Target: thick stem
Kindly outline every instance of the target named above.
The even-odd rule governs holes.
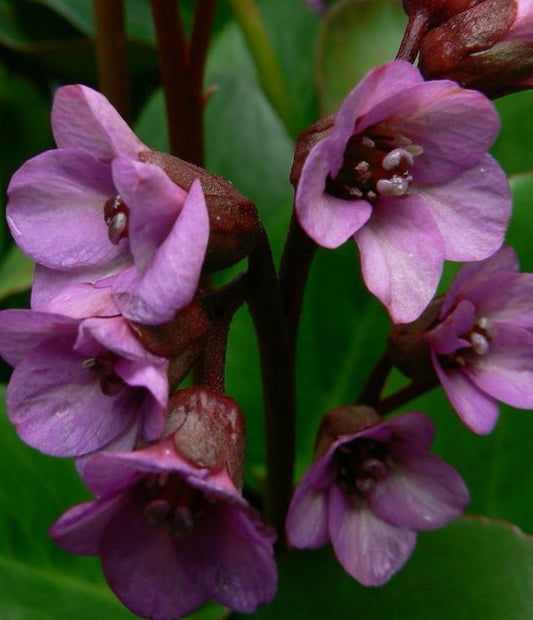
[[[201,81],[196,75],[193,81],[188,67],[189,59],[189,52],[184,33],[176,0],[150,0],[157,40],[157,48],[161,77],[165,98],[170,145],[172,154],[197,165],[203,166],[204,160],[203,129],[203,100],[202,93],[193,91],[191,83]]]
[[[293,213],[287,238],[283,252],[280,269],[280,283],[291,344],[294,349],[296,347],[297,335],[300,318],[304,292],[311,264],[316,252],[317,246],[304,232],[300,226],[296,217]]]
[[[386,353],[380,357],[369,376],[357,400],[357,404],[366,405],[376,408],[380,400],[380,396],[382,392],[388,376],[392,368],[392,364],[389,359]]]
[[[294,374],[287,328],[283,308],[282,298],[276,275],[269,243],[264,230],[261,229],[257,243],[249,258],[249,273],[247,300],[256,332],[260,356],[263,385],[263,395],[265,412],[267,477],[265,500],[265,518],[276,527],[278,534],[278,549],[284,549],[284,522],[292,491],[295,442],[295,407]]]
[[[189,64],[190,86],[192,91],[197,94],[201,100],[203,96],[203,80],[205,67],[216,6],[216,0],[197,0],[196,5],[191,38],[189,58]]]
[[[125,28],[125,20],[123,0],[93,0],[96,29],[96,40],[95,38],[98,82],[99,89],[108,99],[126,121],[130,120],[130,105],[127,56],[127,40]]]
[[[294,130],[292,118],[292,108],[287,89],[277,58],[263,23],[260,12],[255,0],[230,0],[233,11],[247,41],[250,50],[255,61],[260,81],[267,96],[283,122],[290,132]]]
[[[397,59],[405,60],[413,64],[417,56],[422,39],[427,32],[428,22],[428,17],[425,12],[420,11],[415,13],[410,17],[399,48],[396,58]]]

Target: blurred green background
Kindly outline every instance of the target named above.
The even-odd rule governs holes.
[[[407,407],[425,411],[438,423],[435,451],[459,469],[472,492],[468,516],[441,531],[420,535],[418,548],[404,570],[382,589],[365,589],[353,582],[336,564],[329,549],[289,555],[280,562],[280,595],[274,604],[257,612],[257,617],[296,619],[350,618],[414,620],[447,619],[522,620],[533,617],[533,459],[529,442],[533,442],[533,416],[504,407],[496,431],[488,437],[475,437],[462,426],[440,391],[435,390]],[[367,70],[395,56],[405,23],[400,0],[341,1],[322,19],[311,12],[301,0],[264,0],[258,5],[282,70],[291,108],[284,124],[262,89],[254,62],[227,1],[219,0],[205,84],[216,87],[206,109],[206,168],[228,178],[256,203],[278,259],[292,209],[292,193],[288,179],[295,139],[301,129],[336,107]],[[46,458],[25,445],[17,438],[3,411],[0,417],[0,619],[5,620],[119,620],[132,617],[114,598],[101,577],[97,559],[71,556],[55,547],[47,537],[47,527],[68,507],[89,497],[69,460]],[[53,146],[48,116],[54,90],[61,84],[81,82],[96,87],[92,0],[0,0],[0,182],[3,196],[11,175],[24,160]],[[312,268],[305,300],[298,356],[298,415],[297,474],[299,478],[310,462],[314,437],[321,415],[330,408],[353,401],[384,346],[388,329],[387,313],[366,292],[360,280],[358,255],[349,243],[336,252],[320,250]],[[497,101],[503,128],[492,152],[510,176],[515,202],[507,241],[517,249],[523,270],[533,271],[533,92],[522,92]],[[134,128],[145,143],[162,151],[168,147],[148,0],[126,0]],[[251,321],[243,308],[233,321],[228,352],[228,393],[240,401],[248,422],[247,489],[260,491],[264,474],[263,418],[257,354]],[[3,219],[0,223],[0,307],[27,307],[33,266],[13,245]],[[227,616],[225,610],[212,604],[193,617],[207,619]],[[190,23],[194,1],[181,0],[184,22]],[[8,382],[10,370],[4,363],[0,369],[2,383]],[[448,283],[456,267],[447,265],[442,284]],[[392,376],[389,389],[402,385],[402,376]]]

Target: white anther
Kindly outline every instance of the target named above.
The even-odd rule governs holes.
[[[383,478],[387,474],[388,470],[386,465],[380,460],[376,458],[371,457],[362,462],[361,468],[363,471],[369,474],[374,478]]]
[[[108,225],[108,236],[111,243],[115,245],[119,243],[122,234],[125,230],[128,223],[128,219],[126,214],[122,212],[117,212],[111,219]]]
[[[383,168],[388,171],[393,170],[401,166],[409,167],[414,163],[414,158],[412,154],[407,150],[403,148],[397,148],[392,150],[383,157],[382,164]]]
[[[359,476],[355,481],[355,485],[358,490],[363,493],[368,493],[375,485],[375,480],[371,477],[363,476]]]
[[[481,329],[487,331],[490,327],[490,322],[488,318],[486,317],[481,317],[476,321],[476,325]]]
[[[473,349],[476,354],[480,355],[484,355],[488,353],[489,349],[489,342],[487,338],[481,334],[477,332],[472,332],[470,336],[470,340]]]
[[[363,160],[362,159],[355,167],[355,171],[362,173],[367,172],[369,169],[369,163]]]
[[[387,196],[402,196],[408,193],[411,179],[411,177],[405,177],[397,175],[394,175],[388,179],[380,179],[376,184],[376,188],[379,194]]]
[[[94,358],[88,358],[84,360],[83,360],[81,364],[84,369],[90,369],[95,367],[96,365],[96,359]]]
[[[376,199],[377,198],[377,194],[374,191],[370,190],[366,193],[366,198],[371,201]]]
[[[361,140],[361,144],[370,148],[376,147],[375,146],[375,141],[370,138],[367,136],[362,136]]]
[[[410,144],[405,147],[405,150],[409,152],[413,157],[416,157],[422,154],[423,154],[424,150],[422,146],[414,144]]]

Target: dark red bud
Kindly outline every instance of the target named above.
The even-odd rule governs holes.
[[[169,413],[166,435],[173,435],[175,446],[182,456],[197,467],[218,471],[225,468],[234,484],[238,489],[242,488],[245,441],[244,421],[238,402],[228,397],[222,396],[204,387],[191,387],[177,392],[171,396],[169,403]]]
[[[290,174],[290,182],[296,189],[304,163],[313,147],[323,139],[328,136],[335,121],[335,115],[328,115],[305,129],[299,136],[296,143],[294,159]]]
[[[247,256],[253,247],[259,230],[257,211],[252,202],[237,191],[229,181],[190,163],[169,154],[148,150],[140,153],[139,157],[142,161],[156,165],[163,169],[173,182],[188,191],[195,179],[200,180],[206,200],[209,217],[210,229],[209,240],[203,272],[207,273],[230,266]]]
[[[380,415],[373,409],[369,407],[361,405],[346,405],[328,413],[323,417],[317,437],[315,448],[315,459],[320,458],[326,454],[330,448],[332,443],[336,441],[340,436],[354,434],[370,426],[376,425],[382,421]]]
[[[424,15],[430,28],[437,26],[454,16],[484,2],[486,0],[403,0],[403,5],[404,9],[410,18],[416,15]]]
[[[430,329],[437,323],[440,310],[443,303],[443,296],[434,299],[419,318],[411,323],[394,325],[389,335],[387,353],[389,359],[405,376],[417,382],[424,383],[431,382],[435,376],[430,356],[430,349],[423,334]]]

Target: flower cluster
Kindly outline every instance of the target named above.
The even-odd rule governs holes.
[[[335,115],[325,117],[304,131],[297,142],[291,180],[295,186],[294,218],[278,278],[255,206],[224,179],[170,155],[151,150],[139,140],[102,94],[82,85],[61,87],[55,95],[51,123],[57,147],[26,162],[14,175],[8,189],[7,221],[16,243],[36,262],[30,308],[0,312],[0,354],[14,368],[7,391],[7,413],[22,440],[46,454],[72,458],[94,499],[67,510],[49,530],[54,542],[72,553],[99,556],[106,579],[119,599],[136,614],[156,620],[169,620],[189,614],[211,599],[238,613],[249,613],[273,599],[278,584],[273,549],[276,533],[243,496],[245,439],[244,420],[238,403],[223,393],[228,329],[236,309],[247,301],[258,334],[267,421],[267,515],[292,547],[312,549],[330,542],[342,568],[365,586],[382,586],[403,566],[414,550],[418,532],[439,528],[461,515],[470,497],[460,473],[429,450],[436,429],[423,412],[407,411],[386,419],[387,414],[439,383],[461,420],[476,434],[490,433],[497,422],[499,401],[521,408],[533,408],[533,274],[520,273],[514,250],[502,245],[511,213],[511,194],[505,173],[489,152],[500,128],[497,113],[488,96],[530,85],[533,6],[528,0],[403,0],[410,21],[397,59],[371,70],[348,95]],[[363,281],[386,309],[392,322],[387,348],[355,404],[344,405],[324,415],[318,434],[314,460],[292,495],[293,421],[296,331],[306,275],[315,245],[335,249],[352,238],[359,249]],[[249,270],[217,289],[205,275],[246,258]],[[405,391],[383,397],[387,374],[395,366],[413,382]],[[447,293],[436,296],[445,259],[464,263]],[[194,367],[194,388],[180,385]],[[308,1],[321,14],[329,3]],[[406,61],[419,56],[419,69]]]
[[[30,310],[4,310],[0,317],[0,354],[15,368],[6,394],[8,414],[23,441],[50,455],[76,457],[79,474],[98,499],[71,509],[50,530],[54,539],[71,552],[100,556],[104,574],[118,597],[135,613],[161,620],[187,615],[211,598],[239,612],[250,612],[273,597],[277,579],[272,550],[274,534],[241,496],[244,438],[242,415],[235,401],[203,388],[173,391],[198,357],[210,319],[195,300],[210,238],[210,218],[201,182],[196,178],[180,186],[154,161],[159,159],[135,135],[103,96],[85,86],[65,86],[56,92],[51,121],[57,148],[29,160],[12,177],[6,216],[16,242],[36,263]]]

